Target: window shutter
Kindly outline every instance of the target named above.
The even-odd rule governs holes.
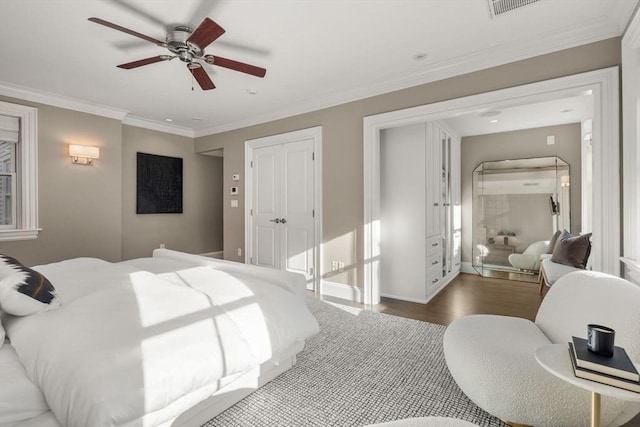
[[[8,116],[4,115],[0,115],[0,140],[14,143],[18,143],[19,139],[19,132],[20,126],[19,119],[16,117]]]

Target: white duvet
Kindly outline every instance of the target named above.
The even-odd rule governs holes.
[[[281,352],[316,333],[319,326],[301,298],[281,284],[272,284],[255,274],[231,273],[206,266],[186,266],[178,271],[154,274],[124,263],[114,264],[92,258],[81,258],[38,267],[57,289],[61,299],[61,308],[27,317],[5,319],[7,333],[29,377],[42,390],[52,412],[63,426],[156,426],[166,424],[199,401],[209,396],[219,388],[217,381],[222,378],[249,370],[268,360],[278,361]],[[161,259],[150,263],[161,266]]]

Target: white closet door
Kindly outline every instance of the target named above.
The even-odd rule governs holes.
[[[427,173],[426,180],[427,185],[426,226],[426,236],[441,235],[441,169],[442,165],[441,160],[441,129],[436,123],[426,123],[428,135],[427,137],[426,160]]]
[[[308,138],[254,149],[252,157],[253,166],[252,193],[252,249],[251,262],[256,265],[280,269],[303,274],[312,286],[315,238],[314,197],[314,139]]]
[[[280,192],[279,185],[281,171],[280,162],[281,146],[271,146],[253,150],[253,195],[252,206],[253,211],[252,232],[253,236],[252,263],[256,265],[280,269],[281,265],[280,240],[278,235],[280,231],[279,227],[280,209]]]
[[[313,153],[314,143],[313,138],[289,143],[282,146],[281,158],[283,165],[280,218],[287,222],[279,224],[282,233],[281,248],[284,258],[284,268],[288,271],[304,274],[309,280],[312,276],[311,269],[313,265],[314,231],[314,170]]]

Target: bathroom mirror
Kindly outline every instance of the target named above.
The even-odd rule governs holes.
[[[473,197],[472,262],[474,269],[483,276],[536,282],[538,275],[541,255],[549,252],[549,242],[556,230],[570,229],[570,183],[569,164],[558,157],[535,158],[483,162],[473,170]]]

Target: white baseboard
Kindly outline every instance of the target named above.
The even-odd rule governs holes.
[[[321,288],[321,295],[325,295],[359,303],[363,303],[363,293],[361,289],[356,286],[323,280],[322,279]]]
[[[224,251],[216,251],[214,252],[202,253],[198,255],[202,256],[219,259],[223,259],[224,257]]]
[[[461,272],[463,273],[479,275],[478,271],[474,268],[471,262],[462,262],[461,268]]]
[[[400,296],[388,294],[382,294],[381,292],[380,296],[382,297],[411,302],[423,304],[426,304],[428,301],[428,299],[423,299],[411,298],[403,296]]]

